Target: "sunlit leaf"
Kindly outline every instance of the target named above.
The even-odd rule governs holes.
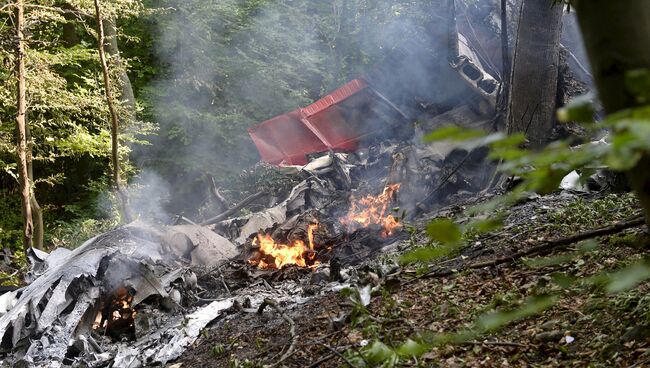
[[[420,356],[426,352],[430,349],[427,345],[419,343],[411,339],[407,339],[402,345],[397,348],[397,353],[402,356],[408,356],[406,357],[415,356]]]
[[[588,122],[592,122],[596,113],[594,106],[593,94],[582,95],[571,100],[565,107],[558,109],[557,114],[558,120],[562,122],[580,122],[584,123]]]
[[[456,244],[461,240],[462,234],[460,227],[450,219],[442,218],[440,219],[436,219],[430,222],[427,226],[427,232],[430,238],[440,243],[445,244]]]
[[[378,363],[388,364],[388,367],[397,362],[397,355],[395,351],[383,343],[379,341],[375,341],[366,351],[365,358],[371,363],[377,364]]]
[[[477,321],[477,327],[486,331],[492,331],[500,328],[510,323],[539,313],[553,306],[557,302],[558,297],[554,295],[547,295],[545,296],[539,296],[528,299],[525,304],[518,308],[510,311],[496,311],[482,315]]]
[[[618,272],[609,275],[610,280],[606,288],[607,292],[615,293],[631,289],[640,283],[650,278],[650,266],[647,261],[642,261],[626,267]]]

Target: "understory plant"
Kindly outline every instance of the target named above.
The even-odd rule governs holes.
[[[650,70],[635,70],[627,74],[628,92],[636,95],[644,104],[611,114],[599,121],[594,121],[596,109],[593,97],[585,96],[576,99],[558,112],[560,122],[579,122],[594,136],[602,136],[599,141],[573,147],[566,141],[555,141],[537,152],[526,148],[523,134],[511,135],[464,129],[453,126],[444,127],[432,133],[426,138],[429,142],[440,141],[455,141],[459,147],[469,150],[484,146],[490,147],[490,159],[501,162],[500,171],[506,176],[520,178],[520,183],[509,192],[467,210],[464,215],[475,219],[461,224],[450,218],[435,219],[428,224],[427,231],[431,239],[430,244],[407,253],[400,259],[405,263],[419,262],[425,263],[453,255],[478,234],[495,230],[501,227],[501,215],[507,209],[534,193],[547,194],[558,190],[559,184],[565,176],[573,171],[580,172],[580,180],[585,181],[600,168],[629,174],[650,151],[650,103]],[[604,295],[612,295],[631,290],[650,278],[650,256],[624,260],[624,266],[615,271],[602,271],[592,276],[576,277],[560,272],[549,275],[556,287],[521,301],[518,307],[502,310],[492,310],[479,316],[470,326],[454,333],[438,333],[424,330],[399,344],[387,344],[378,340],[371,343],[360,352],[351,354],[360,367],[369,362],[384,367],[394,367],[398,362],[420,356],[435,346],[464,343],[498,331],[509,324],[540,313],[556,305],[565,294],[565,290],[597,290]],[[544,266],[570,263],[598,247],[594,242],[585,242],[574,252],[556,257],[528,260],[530,266]],[[637,309],[647,310],[649,301],[645,298]]]

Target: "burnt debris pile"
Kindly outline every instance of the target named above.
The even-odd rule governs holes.
[[[58,249],[49,254],[33,250],[29,285],[0,296],[0,336],[4,363],[32,366],[60,366],[67,365],[133,367],[171,362],[198,338],[203,329],[218,318],[233,318],[238,313],[255,312],[267,297],[297,308],[305,298],[360,283],[367,278],[367,263],[378,255],[398,250],[408,236],[409,224],[436,208],[490,187],[494,171],[483,147],[462,148],[449,142],[422,143],[424,135],[445,125],[494,131],[496,99],[500,86],[494,55],[480,54],[476,50],[494,50],[493,45],[476,45],[478,41],[498,42],[497,32],[488,22],[484,24],[472,27],[473,38],[465,38],[463,24],[434,31],[431,45],[415,45],[396,51],[367,75],[350,82],[311,105],[270,119],[250,129],[250,134],[269,170],[290,178],[291,187],[284,193],[260,191],[199,224],[179,215],[175,224],[158,225],[136,222],[98,236],[74,250]],[[414,63],[429,65],[427,81],[408,74]],[[375,277],[388,276],[397,265],[384,263],[371,273]]]

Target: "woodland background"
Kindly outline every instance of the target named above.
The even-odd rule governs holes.
[[[115,0],[102,5],[114,96],[119,96],[122,175],[129,181],[133,205],[138,213],[161,217],[165,213],[187,213],[193,215],[209,209],[210,178],[214,178],[230,200],[247,194],[239,173],[259,159],[246,132],[248,127],[273,116],[307,104],[362,73],[403,40],[419,36],[422,27],[436,15],[426,11],[426,2],[342,0],[323,2],[297,0],[232,0],[220,1]],[[92,0],[50,1],[29,1],[25,5],[27,120],[30,129],[35,196],[42,210],[45,232],[44,246],[73,246],[120,221],[110,191],[110,118],[104,95]],[[0,186],[0,246],[7,251],[21,253],[22,232],[16,155],[15,48],[15,20],[10,1],[0,7]]]

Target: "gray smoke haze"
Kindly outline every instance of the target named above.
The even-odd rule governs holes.
[[[247,128],[272,117],[307,105],[351,79],[364,77],[411,117],[417,117],[424,103],[438,105],[441,111],[459,103],[452,99],[451,83],[441,70],[448,67],[445,39],[451,14],[448,0],[421,1],[387,0],[372,1],[338,0],[329,2],[290,0],[263,1],[243,0],[158,0],[155,5],[169,10],[153,19],[155,26],[154,48],[160,73],[144,93],[154,120],[160,125],[159,135],[151,138],[152,145],[135,153],[136,164],[160,176],[165,191],[159,195],[169,198],[164,207],[170,211],[190,213],[203,205],[209,195],[206,183],[207,174],[225,184],[242,169],[258,161],[257,151],[246,132]],[[460,29],[473,41],[481,44],[484,64],[498,75],[501,67],[499,36],[499,0],[456,0],[456,15]],[[517,1],[509,1],[511,38],[515,36]]]
[[[158,223],[165,223],[169,221],[170,216],[165,208],[170,199],[171,194],[167,182],[154,172],[147,170],[138,174],[134,182],[129,184],[128,193],[130,209],[137,218]]]
[[[376,63],[399,49],[415,48],[422,52],[431,52],[430,48],[420,46],[428,43],[429,25],[426,20],[431,11],[446,4],[446,0],[415,4],[409,1],[348,1],[316,2],[291,0],[271,1],[248,1],[236,0],[214,1],[163,1],[156,5],[171,9],[164,14],[156,16],[155,50],[162,72],[145,92],[145,96],[152,104],[153,120],[160,125],[159,134],[152,138],[153,145],[137,152],[134,156],[137,164],[155,172],[167,182],[172,194],[168,207],[173,211],[197,208],[204,202],[207,194],[204,180],[206,173],[222,180],[259,160],[256,149],[246,133],[246,128],[277,115],[308,104],[353,78],[362,76]],[[400,95],[402,90],[425,91],[428,81],[421,76],[429,75],[429,66],[415,57],[394,67],[410,73],[409,83],[392,83],[387,87],[393,95]]]

